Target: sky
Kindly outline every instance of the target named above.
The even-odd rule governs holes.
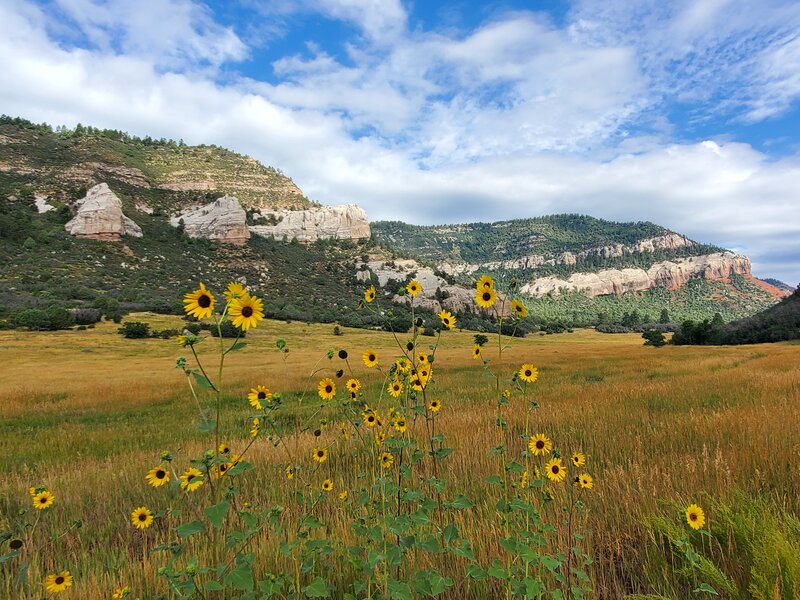
[[[800,282],[800,2],[787,0],[271,0],[0,0],[0,112],[54,125],[86,124],[148,135],[224,146],[282,170],[312,199],[327,204],[358,203],[373,220],[390,219],[419,224],[489,221],[571,212],[620,221],[652,221],[706,243],[716,244],[750,256],[757,276]]]

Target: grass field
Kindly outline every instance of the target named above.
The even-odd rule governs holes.
[[[513,341],[502,357],[509,374],[527,361],[541,369],[533,394],[541,407],[533,415],[533,428],[553,438],[561,449],[583,449],[596,484],[587,499],[588,545],[594,560],[592,577],[595,597],[620,598],[627,594],[650,594],[679,599],[698,581],[681,570],[664,546],[663,531],[682,526],[682,511],[693,501],[703,505],[715,534],[707,552],[730,581],[720,597],[759,597],[751,588],[753,567],[777,564],[778,576],[765,575],[760,589],[775,589],[774,598],[788,597],[799,566],[778,556],[778,540],[796,552],[800,527],[793,518],[800,508],[800,345],[644,348],[638,335],[603,335],[589,330]],[[22,557],[31,561],[26,588],[14,586],[17,558],[1,564],[0,598],[42,598],[44,575],[67,567],[76,581],[63,597],[87,599],[110,598],[113,589],[127,583],[134,588],[132,597],[155,598],[158,594],[141,592],[143,584],[155,588],[163,554],[148,554],[142,570],[143,536],[129,524],[131,510],[143,504],[165,511],[181,493],[149,489],[143,477],[167,448],[179,459],[211,447],[208,434],[198,432],[197,410],[174,360],[186,352],[170,340],[127,340],[116,334],[116,325],[105,323],[92,330],[45,333],[0,332],[0,531],[19,526],[18,510],[29,506],[28,487],[43,484],[56,495],[56,503],[36,532],[36,552]],[[353,369],[370,391],[384,384],[379,372],[365,369],[358,358],[366,347],[376,349],[385,365],[398,353],[392,334],[345,329],[343,336],[332,336],[330,326],[266,321],[247,336],[248,347],[230,355],[226,364],[223,438],[235,449],[248,443],[247,389],[261,383],[284,394],[284,402],[303,415],[319,404],[314,393],[320,374],[308,378],[316,368],[337,369],[342,362],[325,357],[327,348],[348,348]],[[471,354],[471,332],[444,333],[436,358],[436,397],[443,401],[440,423],[455,451],[445,464],[449,484],[477,504],[463,514],[459,527],[468,531],[480,561],[499,555],[492,492],[484,480],[497,466],[488,450],[497,443],[494,392]],[[249,456],[256,469],[243,476],[243,493],[252,504],[290,503],[279,450],[260,437]],[[761,556],[744,556],[734,522],[756,529],[769,521],[772,542],[764,541]],[[354,465],[342,446],[325,467],[341,490],[355,480]],[[275,541],[266,536],[255,545],[258,563],[268,569],[281,568]],[[494,593],[451,573],[456,582],[447,598],[485,598]],[[332,508],[324,513],[332,540],[348,538],[347,525]],[[157,329],[179,326],[179,319],[146,314],[133,316]],[[145,538],[150,546],[171,538],[169,527],[158,521]],[[328,565],[332,579],[347,576],[346,562],[332,556]],[[310,433],[291,442],[305,453],[317,443]],[[506,414],[513,432],[521,426],[514,400]],[[321,437],[338,450],[337,427],[324,429]],[[276,338],[285,338],[290,351],[285,357],[274,347]],[[301,392],[308,388],[314,398],[298,405]],[[522,441],[510,435],[509,444],[521,447]],[[378,408],[393,405],[384,397]]]

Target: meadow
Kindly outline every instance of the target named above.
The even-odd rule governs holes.
[[[595,485],[582,497],[587,505],[581,524],[589,557],[590,598],[680,598],[706,596],[699,584],[707,582],[721,598],[793,598],[800,584],[800,524],[794,518],[800,508],[800,419],[800,345],[788,343],[737,347],[643,347],[639,334],[604,335],[588,330],[510,340],[501,360],[508,373],[529,362],[540,370],[529,396],[540,406],[531,413],[531,428],[552,438],[563,451],[582,450]],[[142,532],[130,525],[131,510],[144,504],[164,513],[176,507],[181,490],[165,492],[149,487],[144,476],[168,449],[179,462],[213,447],[213,438],[198,429],[197,409],[175,358],[188,353],[172,340],[122,338],[110,322],[89,330],[40,333],[0,331],[0,533],[32,517],[28,489],[43,485],[57,496],[22,555],[0,563],[0,598],[42,598],[45,575],[68,568],[76,584],[60,596],[90,600],[110,597],[114,589],[129,584],[132,598],[173,597],[157,573],[169,556],[152,548],[175,537],[166,517]],[[377,399],[387,380],[375,369],[366,369],[359,358],[366,347],[375,350],[387,367],[399,352],[391,333],[344,328],[334,337],[331,326],[265,321],[246,335],[247,347],[227,356],[220,436],[235,450],[251,442],[247,392],[259,384],[281,394],[288,415],[314,416],[320,403],[315,393],[319,379],[347,366],[326,350],[348,349],[350,366],[368,393]],[[479,563],[488,565],[500,555],[495,491],[486,481],[496,471],[497,401],[480,362],[472,359],[473,332],[444,331],[436,355],[436,396],[442,406],[437,422],[454,451],[441,466],[449,489],[471,499],[470,506],[453,514],[454,523],[471,543]],[[240,476],[241,501],[264,507],[293,503],[280,448],[261,435],[247,452],[254,469]],[[334,411],[320,411],[319,437],[310,429],[290,443],[305,455],[323,440],[332,453],[324,469],[340,491],[357,486],[360,466],[341,437]],[[317,507],[335,551],[319,559],[314,570],[340,582],[356,575],[342,548],[353,536],[332,495]],[[439,598],[507,598],[500,588],[466,576],[463,562],[436,556],[427,559],[454,582]],[[687,531],[684,512],[692,502],[704,507],[711,534],[691,539],[702,560],[687,570],[680,541]],[[273,572],[291,568],[267,530],[252,545],[258,569]],[[128,318],[148,322],[156,329],[182,327],[180,318],[138,313]],[[521,431],[524,410],[512,399],[504,415],[511,433]],[[30,561],[25,584],[14,582],[22,559]],[[397,403],[384,394],[376,407],[382,411]],[[507,442],[518,451],[525,443],[511,434]],[[278,338],[286,340],[288,353],[275,347]],[[418,348],[436,340],[420,336]],[[214,350],[210,341],[197,352]],[[224,597],[209,591],[199,597]]]

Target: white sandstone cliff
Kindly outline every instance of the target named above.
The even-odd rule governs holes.
[[[229,244],[242,245],[246,243],[250,236],[247,224],[246,213],[236,198],[231,196],[224,196],[212,202],[200,207],[187,209],[170,218],[170,224],[176,227],[182,222],[187,235],[194,238],[206,238]]]
[[[142,237],[142,230],[135,222],[123,214],[121,200],[110,189],[106,183],[101,183],[88,190],[86,197],[79,200],[75,203],[76,212],[75,217],[65,224],[65,229],[72,235],[107,241],[118,241],[122,235],[128,235],[136,237]]]
[[[270,237],[280,240],[289,241],[296,238],[300,243],[312,243],[321,239],[349,239],[354,240],[369,239],[371,232],[366,212],[360,207],[354,204],[327,206],[299,211],[285,210],[272,211],[262,210],[255,215],[273,220],[275,224],[250,226],[250,232],[263,237]]]

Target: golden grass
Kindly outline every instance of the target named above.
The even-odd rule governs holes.
[[[542,407],[534,413],[534,428],[548,434],[564,452],[583,449],[596,484],[588,504],[598,597],[615,598],[626,592],[655,593],[635,577],[647,534],[642,522],[650,514],[673,510],[665,501],[679,506],[702,501],[704,493],[723,499],[739,489],[767,498],[778,510],[799,511],[800,420],[794,418],[800,401],[800,345],[783,344],[721,348],[683,347],[645,348],[639,335],[605,335],[581,330],[572,334],[514,339],[502,358],[509,374],[523,362],[533,362],[541,371],[533,393]],[[44,551],[31,563],[31,599],[41,593],[39,582],[50,569],[68,568],[77,577],[70,598],[109,598],[111,588],[124,584],[141,585],[142,537],[127,522],[131,510],[142,503],[160,511],[180,502],[173,492],[149,489],[142,477],[168,448],[182,460],[212,445],[197,429],[196,411],[174,358],[187,353],[170,340],[127,340],[116,334],[114,324],[101,324],[95,330],[48,333],[0,332],[0,459],[4,471],[0,484],[0,531],[10,524],[19,508],[26,505],[28,486],[45,483],[58,497],[44,529],[58,533],[80,518],[82,527],[55,541],[39,532]],[[392,334],[346,329],[342,337],[331,336],[331,326],[265,322],[247,336],[248,348],[228,356],[225,413],[235,423],[223,433],[235,449],[247,440],[246,391],[259,382],[285,394],[288,405],[295,405],[302,389],[314,390],[321,373],[309,379],[312,370],[342,368],[342,361],[323,356],[328,347],[349,349],[352,370],[376,392],[383,379],[360,363],[361,350],[375,348],[386,366],[397,352]],[[472,333],[446,331],[436,358],[434,395],[444,403],[440,424],[455,452],[446,462],[448,488],[465,493],[478,504],[462,516],[480,557],[493,557],[498,550],[492,515],[495,499],[483,480],[498,466],[487,450],[497,443],[492,386],[471,354]],[[244,490],[253,504],[286,503],[288,488],[280,470],[281,453],[263,439],[254,446],[250,459],[257,469],[245,476]],[[358,463],[336,441],[337,427],[325,429],[322,440],[335,446],[325,469],[340,490],[353,484]],[[512,432],[507,440],[517,452],[521,447],[521,400],[514,400],[507,414]],[[347,522],[331,504],[329,516],[335,544],[347,539]],[[265,537],[259,543],[259,556],[274,567],[276,542]],[[460,577],[451,598],[482,597]],[[138,315],[156,328],[179,325],[178,318]],[[151,584],[164,556],[151,554],[144,573]],[[169,538],[169,531],[163,523],[146,532],[149,543]],[[10,570],[4,565],[0,596],[14,597]],[[291,444],[306,455],[317,442],[309,433]],[[285,361],[274,345],[276,337],[286,338],[290,350]],[[209,354],[216,341],[210,338],[198,347]],[[379,405],[385,410],[393,399],[385,397]],[[347,571],[341,564],[336,570],[344,578]]]

